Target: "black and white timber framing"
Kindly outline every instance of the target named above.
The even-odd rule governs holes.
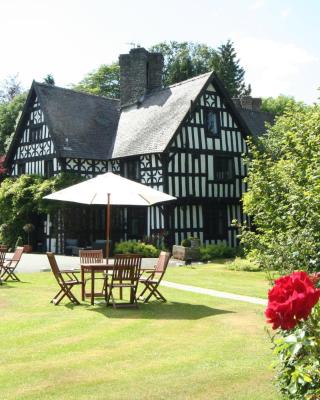
[[[143,210],[139,207],[115,208],[113,237],[115,241],[129,239],[141,239],[145,235],[157,234],[161,231],[167,231],[170,243],[178,244],[188,236],[197,236],[204,243],[226,243],[232,246],[237,246],[237,233],[232,224],[232,220],[244,221],[240,200],[246,188],[245,178],[247,173],[243,158],[247,153],[246,137],[252,133],[243,117],[229,97],[220,81],[212,72],[164,89],[160,88],[135,105],[130,104],[123,106],[116,100],[106,99],[34,82],[11,144],[6,161],[12,176],[18,176],[25,173],[52,176],[60,172],[72,172],[88,178],[110,171],[130,178],[177,197],[177,201],[171,204],[155,206]],[[79,238],[79,246],[85,246],[98,239],[104,239],[105,210],[100,207],[79,207],[43,217],[44,248],[60,253],[64,252],[65,241],[69,238]]]

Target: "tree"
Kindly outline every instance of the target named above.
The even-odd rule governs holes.
[[[14,132],[17,119],[24,106],[27,97],[27,93],[23,93],[14,97],[11,101],[7,101],[1,104],[0,105],[0,154],[5,153],[7,145],[11,135]]]
[[[267,112],[269,112],[277,116],[283,115],[286,109],[292,107],[295,103],[303,105],[303,103],[301,102],[297,102],[292,96],[288,96],[281,94],[278,97],[274,98],[273,97],[263,98],[262,103],[261,110]]]
[[[244,210],[252,219],[255,229],[251,230],[243,229],[241,241],[245,245],[250,256],[254,257],[265,268],[277,269],[284,273],[297,269],[311,271],[320,270],[320,188],[319,180],[320,174],[319,156],[320,152],[320,105],[306,106],[299,104],[292,104],[283,115],[277,118],[275,125],[269,128],[268,134],[255,145],[250,145],[252,159],[249,163],[248,183],[249,189],[243,198]]]
[[[170,42],[162,42],[152,46],[149,50],[152,52],[159,52],[163,54],[164,58],[164,65],[163,84],[166,86],[188,79],[211,70],[212,60],[216,55],[216,51],[212,48],[204,44],[200,44],[189,42],[180,42],[172,41]]]
[[[239,65],[239,60],[236,59],[236,53],[234,48],[232,42],[228,41],[225,45],[222,45],[216,50],[206,44],[202,44],[190,42],[161,42],[150,47],[149,51],[154,52],[161,52],[164,56],[164,61],[163,82],[164,86],[168,86],[210,71],[215,70],[223,81],[231,96],[237,96],[248,95],[251,91],[250,86],[246,87],[244,80],[244,70]],[[118,63],[114,63],[109,65],[102,65],[96,70],[89,73],[77,84],[73,85],[73,89],[113,98],[120,98],[120,69]]]
[[[74,90],[82,91],[111,98],[120,98],[120,69],[118,63],[113,63],[109,65],[103,64],[96,70],[89,73],[77,84],[72,86]]]
[[[54,86],[55,85],[55,81],[53,77],[53,75],[49,74],[48,73],[44,79],[44,83],[46,83],[46,84]]]
[[[240,65],[240,61],[237,57],[233,42],[232,43],[229,39],[226,44],[222,44],[218,49],[210,64],[213,68],[216,73],[223,82],[229,93],[231,97],[239,97],[246,96],[250,95],[251,91],[251,85],[246,86],[244,79],[245,71]]]
[[[12,76],[10,76],[5,80],[4,80],[0,86],[0,103],[4,103],[12,101],[15,97],[22,93],[23,90],[21,84],[18,80],[18,74]]]
[[[7,178],[1,183],[0,190],[0,243],[4,243],[13,247],[18,237],[22,235],[24,225],[31,223],[36,223],[38,216],[55,211],[66,206],[60,203],[46,201],[42,198],[46,195],[84,180],[84,178],[72,173],[63,173],[48,179],[35,175],[22,175],[17,178]]]

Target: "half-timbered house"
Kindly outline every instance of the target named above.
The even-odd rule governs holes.
[[[155,206],[148,209],[136,207],[116,209],[113,214],[113,240],[140,239],[144,236],[167,231],[169,243],[179,243],[184,238],[191,235],[199,237],[203,243],[225,242],[233,246],[237,245],[236,232],[231,223],[233,219],[243,220],[243,215],[240,200],[245,189],[246,168],[242,155],[247,153],[246,137],[264,133],[264,121],[270,121],[270,115],[259,111],[259,99],[246,98],[233,101],[213,71],[168,87],[162,87],[163,56],[158,53],[151,53],[140,47],[120,56],[120,100],[115,100],[39,83],[33,82],[29,95],[6,158],[6,164],[12,176],[24,174],[38,174],[50,177],[62,171],[69,171],[89,178],[107,171],[115,172],[178,197],[175,203]],[[77,238],[80,246],[89,245],[93,242],[104,238],[104,212],[100,207],[78,207],[67,209],[62,213],[44,218],[42,227],[45,237],[45,248],[63,253],[67,239]]]

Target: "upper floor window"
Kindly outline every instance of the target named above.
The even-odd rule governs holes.
[[[40,140],[41,138],[41,128],[38,127],[36,128],[31,127],[29,133],[29,142],[36,142]]]
[[[234,159],[230,157],[217,157],[217,155],[214,159],[214,172],[215,180],[218,181],[229,181],[233,179],[235,174],[234,171]]]
[[[206,131],[208,135],[218,137],[220,133],[219,115],[217,111],[209,110],[205,110],[204,116],[206,117],[204,119]]]
[[[129,179],[136,181],[140,181],[140,174],[139,159],[132,159],[125,162],[123,166],[123,176]]]

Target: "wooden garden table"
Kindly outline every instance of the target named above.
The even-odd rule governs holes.
[[[94,297],[98,295],[102,296],[102,293],[95,293],[95,273],[98,272],[106,272],[106,274],[108,270],[113,270],[114,266],[112,264],[100,263],[94,263],[90,264],[84,263],[86,264],[81,264],[81,269],[82,291],[82,300],[84,301],[86,296],[85,289],[85,273],[90,273],[91,277],[91,290],[89,295],[91,299],[91,305],[94,305]]]

